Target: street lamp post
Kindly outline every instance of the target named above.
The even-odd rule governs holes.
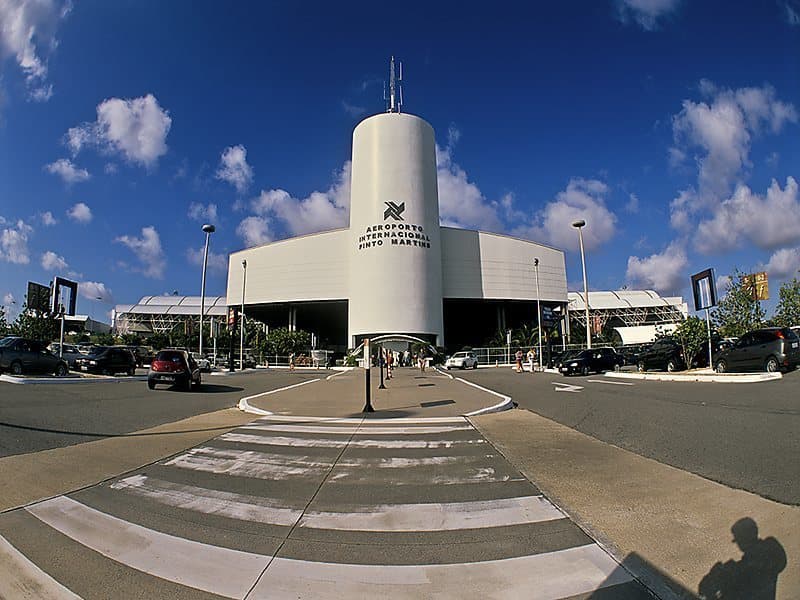
[[[582,236],[582,229],[587,223],[583,220],[578,220],[572,223],[572,227],[578,228],[583,277],[585,308],[585,321],[586,329],[587,349],[591,349],[591,336],[589,310],[589,304],[588,289],[584,248]]]
[[[245,318],[244,309],[245,295],[247,264],[247,260],[242,260],[243,278],[241,304],[240,338],[240,369],[244,370],[244,356],[243,352],[244,340]]]
[[[208,253],[210,234],[215,232],[215,226],[211,224],[203,224],[202,229],[206,236],[202,271],[201,290],[201,301],[200,322],[199,353],[202,357],[203,349],[203,333],[205,301],[205,284],[207,264]]]
[[[539,257],[534,258],[534,263],[536,278],[537,300],[537,314],[538,336],[538,357],[540,368],[543,364],[542,349],[542,340],[541,329],[542,325],[541,318],[540,297],[539,277]],[[533,361],[531,364],[531,370],[533,373]]]

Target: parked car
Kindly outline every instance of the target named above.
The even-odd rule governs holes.
[[[135,374],[136,366],[136,360],[132,352],[126,348],[118,347],[104,347],[100,346],[92,349],[88,355],[76,361],[77,370],[82,372],[97,373],[105,375],[113,375],[117,373],[124,372],[131,376]]]
[[[192,352],[191,355],[197,363],[201,371],[201,372],[208,373],[211,371],[211,362],[205,355],[198,352]]]
[[[136,361],[137,367],[143,367],[149,364],[152,359],[153,355],[152,349],[146,346],[116,346],[130,350],[133,354]]]
[[[63,351],[60,353],[61,344],[58,342],[54,342],[48,345],[48,350],[56,356],[59,356],[68,363],[70,369],[77,369],[76,361],[81,358],[84,358],[86,355],[80,352],[77,345],[71,344],[63,344]]]
[[[624,358],[620,355],[612,348],[608,347],[583,350],[569,355],[561,360],[559,367],[559,371],[565,375],[569,375],[579,373],[583,375],[587,375],[591,372],[603,372],[609,370],[619,370],[624,364]]]
[[[7,371],[15,375],[20,375],[24,373],[52,373],[58,376],[65,376],[68,371],[68,364],[45,348],[41,342],[18,337],[6,337],[0,341],[0,372]]]
[[[775,328],[758,329],[749,332],[740,337],[730,348],[720,351],[714,358],[714,366],[716,371],[720,373],[728,371],[751,370],[763,370],[768,372],[787,371],[795,368],[800,362],[800,339],[791,328]]]
[[[452,368],[468,369],[467,368],[477,369],[478,365],[478,360],[473,352],[465,351],[457,352],[450,357],[445,362],[445,367],[449,370]]]
[[[637,366],[639,371],[643,372],[649,369],[654,369],[665,370],[670,372],[687,369],[687,365],[683,355],[683,351],[681,345],[671,337],[665,337],[657,340],[647,349],[643,351],[639,354]]]
[[[188,351],[182,350],[161,350],[155,357],[151,363],[147,383],[150,390],[154,389],[157,384],[165,384],[174,385],[188,391],[201,385],[201,376],[200,367]]]

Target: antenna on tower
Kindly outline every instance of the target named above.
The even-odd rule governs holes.
[[[399,77],[396,78],[395,73],[395,63],[394,56],[392,56],[390,62],[389,93],[387,112],[401,112],[403,102],[402,87],[402,63],[399,63]],[[384,100],[386,95],[384,91]]]

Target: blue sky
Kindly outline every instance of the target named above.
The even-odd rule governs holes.
[[[471,6],[465,3],[124,1],[1,0],[0,5],[0,298],[13,315],[21,305],[27,280],[45,283],[60,274],[82,282],[78,311],[100,317],[114,305],[161,293],[199,294],[203,222],[214,222],[207,294],[225,294],[227,253],[256,243],[347,225],[349,196],[349,164],[352,129],[362,118],[383,110],[382,88],[392,53],[403,61],[405,110],[427,119],[437,132],[441,222],[517,235],[565,249],[570,290],[582,287],[574,219],[583,218],[591,289],[646,288],[689,297],[689,274],[714,266],[722,284],[732,269],[769,271],[772,294],[800,268],[800,8],[798,0],[740,2],[636,0],[549,3],[501,2]]]

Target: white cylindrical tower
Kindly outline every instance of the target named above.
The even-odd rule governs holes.
[[[404,113],[391,112],[368,117],[355,128],[353,137],[350,218],[350,264],[349,331],[350,344],[355,346],[358,336],[392,333],[435,337],[435,344],[443,345],[441,248],[440,239],[437,176],[434,133],[433,128],[421,118]]]

